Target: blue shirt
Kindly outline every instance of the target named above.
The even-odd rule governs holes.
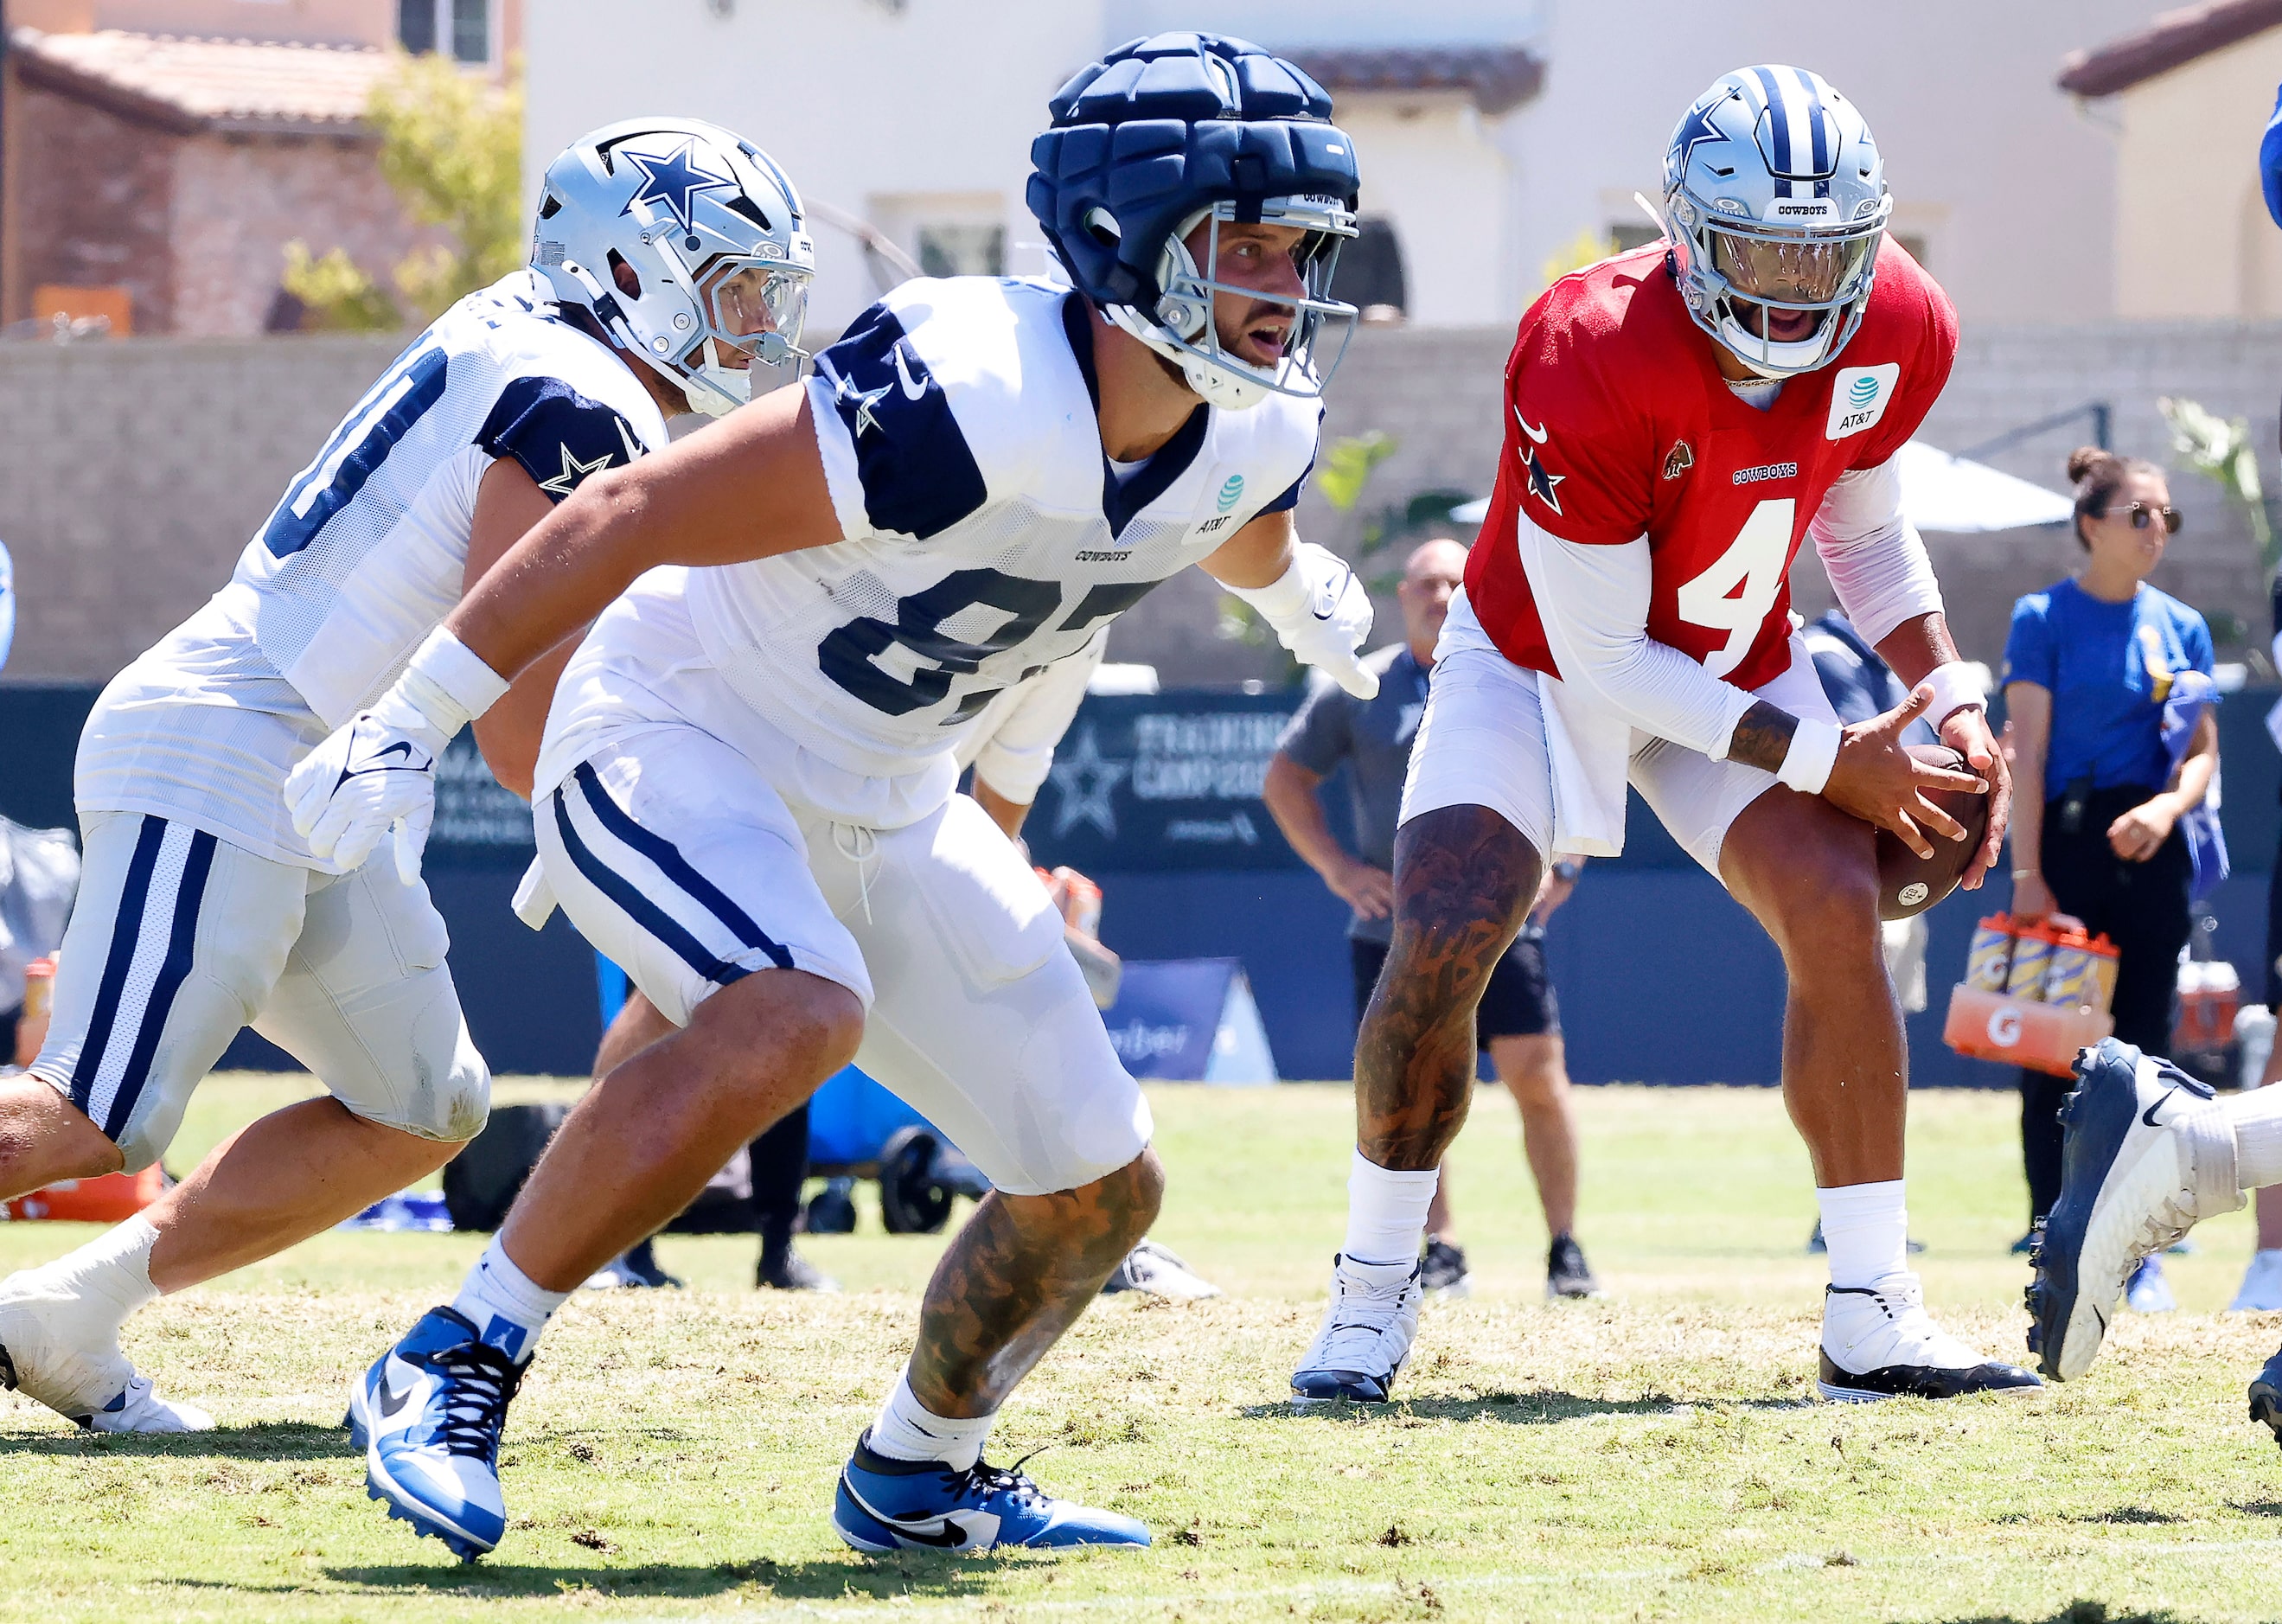
[[[2027,681],[2045,688],[2053,696],[2053,718],[2045,769],[2045,796],[2056,799],[2069,782],[2088,775],[2095,790],[2131,785],[2159,791],[2170,779],[2170,762],[2160,732],[2169,673],[2186,669],[2212,673],[2215,656],[2208,627],[2199,613],[2158,589],[2142,584],[2129,602],[2110,603],[2091,597],[2072,579],[2015,602],[2005,657],[2004,682]]]

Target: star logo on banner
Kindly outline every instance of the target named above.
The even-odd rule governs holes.
[[[695,194],[736,186],[734,178],[703,168],[694,158],[697,144],[693,137],[667,157],[658,158],[626,149],[622,154],[642,173],[643,184],[628,204],[625,213],[631,214],[636,205],[649,203],[662,204],[686,234],[693,229],[693,201]]]
[[[1106,838],[1115,839],[1117,832],[1113,793],[1129,773],[1129,763],[1109,760],[1100,754],[1094,727],[1090,724],[1081,731],[1076,748],[1059,755],[1048,774],[1061,796],[1052,832],[1059,839],[1082,821],[1094,825]]]
[[[607,449],[591,462],[583,462],[577,459],[566,443],[559,447],[563,466],[562,470],[557,476],[539,483],[539,489],[557,497],[569,497],[586,476],[609,467],[614,455]]]

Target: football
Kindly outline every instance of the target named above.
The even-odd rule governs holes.
[[[1898,836],[1882,828],[1875,832],[1881,919],[1890,921],[1910,918],[1925,911],[1953,891],[1976,851],[1989,825],[1989,796],[1961,791],[1931,790],[1927,797],[1954,818],[1967,831],[1963,841],[1952,841],[1933,831],[1926,831],[1936,851],[1930,859],[1919,859]],[[1912,755],[1924,763],[1960,771],[1970,771],[1962,754],[1945,745],[1915,745],[1908,747]]]

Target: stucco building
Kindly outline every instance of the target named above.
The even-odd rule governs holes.
[[[2258,318],[2282,315],[2282,240],[2263,200],[2257,159],[2259,140],[2282,82],[2282,0],[2215,0],[2160,15],[2149,24],[2076,52],[2065,62],[2058,81],[2111,145],[2114,211],[2115,315],[2128,318]]]

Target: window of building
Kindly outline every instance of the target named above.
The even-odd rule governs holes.
[[[1358,223],[1358,236],[1344,245],[1336,269],[1331,297],[1354,305],[1370,320],[1399,320],[1407,308],[1407,286],[1401,245],[1392,221],[1383,217],[1363,217]]]
[[[457,62],[483,65],[491,59],[490,0],[398,0],[398,39],[407,51],[415,54],[447,50]]]
[[[925,275],[938,277],[968,275],[1003,276],[1005,265],[1005,232],[1002,224],[936,222],[920,225],[917,235],[918,260]]]

